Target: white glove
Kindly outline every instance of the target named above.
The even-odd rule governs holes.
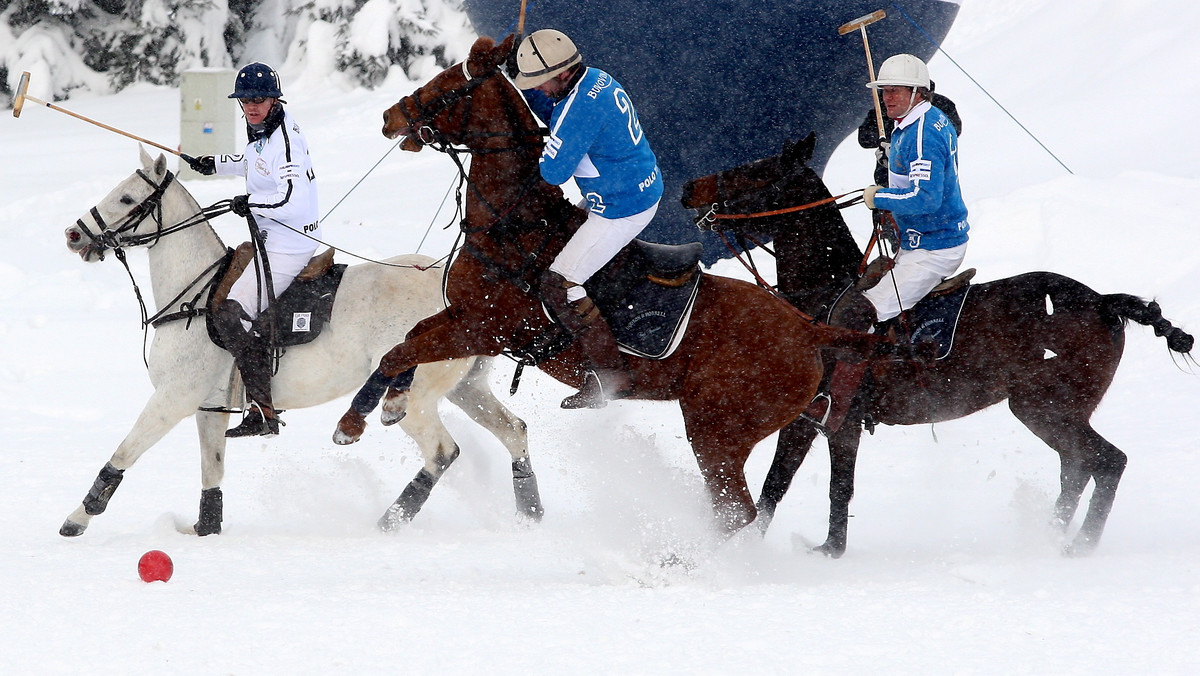
[[[875,195],[881,188],[881,186],[873,185],[865,187],[863,197],[865,205],[870,209],[874,210],[876,208],[874,199]]]
[[[890,142],[881,140],[879,146],[875,152],[876,159],[878,164],[885,167],[888,166],[888,159],[890,156]]]

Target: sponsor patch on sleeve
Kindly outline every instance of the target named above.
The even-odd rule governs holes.
[[[909,177],[910,181],[929,180],[931,173],[931,160],[915,160],[909,164]]]
[[[294,179],[298,179],[302,174],[300,165],[297,163],[287,163],[279,167],[279,176],[281,180]]]

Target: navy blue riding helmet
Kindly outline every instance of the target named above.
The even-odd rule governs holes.
[[[235,90],[227,97],[237,99],[263,97],[278,98],[283,97],[277,73],[270,66],[257,62],[245,66],[239,71],[235,83]]]

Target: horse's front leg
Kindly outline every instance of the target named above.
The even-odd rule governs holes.
[[[104,512],[112,496],[122,480],[124,472],[135,463],[142,454],[156,443],[182,419],[196,410],[199,403],[193,392],[155,390],[131,430],[99,473],[92,486],[79,507],[67,517],[60,529],[60,536],[71,537],[81,535],[89,525],[92,518]]]
[[[828,439],[830,458],[830,484],[829,491],[830,509],[828,535],[825,543],[813,548],[814,552],[824,554],[832,558],[839,558],[844,554],[847,544],[849,508],[854,492],[856,463],[862,431],[860,425],[849,422],[858,418],[847,418],[846,423]],[[858,411],[852,410],[851,413],[856,415]]]
[[[344,445],[358,441],[366,428],[366,417],[374,410],[389,387],[398,393],[410,390],[417,365],[481,355],[493,356],[499,353],[499,343],[472,338],[491,333],[477,328],[472,331],[461,330],[458,321],[451,320],[443,323],[429,331],[409,338],[392,348],[381,360],[379,365],[353,399],[350,407],[339,421],[333,437],[335,444]]]
[[[224,433],[228,427],[229,413],[197,411],[196,418],[201,454],[202,488],[197,522],[193,525],[196,535],[203,536],[220,533],[223,519],[223,495],[220,487],[224,473],[224,459],[227,440]]]
[[[817,434],[817,429],[806,420],[799,418],[780,429],[775,455],[764,482],[761,494],[757,504],[758,513],[756,524],[761,534],[765,535],[774,517],[778,504],[788,491],[796,473],[809,452]]]
[[[381,423],[386,426],[392,425],[401,421],[406,415],[409,403],[409,392],[415,376],[415,366],[405,371],[388,383],[384,397],[381,415]],[[454,318],[448,309],[421,320],[406,334],[406,340],[440,327]]]

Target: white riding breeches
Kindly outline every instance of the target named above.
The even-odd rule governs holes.
[[[862,294],[875,306],[879,322],[887,320],[912,307],[940,282],[955,273],[965,257],[967,244],[938,250],[915,249],[911,250],[901,250],[897,253],[893,269],[884,275],[878,284]]]
[[[252,261],[231,287],[228,298],[237,301],[252,320],[268,306],[268,297],[265,284],[258,284],[261,276],[259,261]],[[313,252],[303,253],[280,253],[267,251],[267,255],[274,292],[276,299],[289,286],[294,278],[311,260]]]
[[[568,281],[578,285],[570,287],[567,292],[567,299],[573,303],[584,297],[586,292],[582,284],[606,264],[650,223],[659,206],[657,201],[653,206],[642,212],[630,216],[614,219],[604,218],[591,211],[588,218],[567,243],[548,269],[561,275]]]

